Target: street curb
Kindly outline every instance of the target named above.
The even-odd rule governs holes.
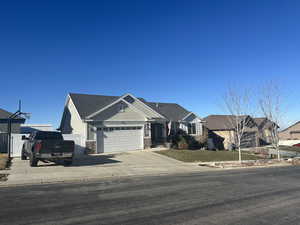
[[[110,176],[98,178],[93,177],[87,178],[77,178],[61,181],[63,180],[53,180],[43,181],[31,183],[20,183],[3,184],[2,185],[0,181],[0,188],[4,187],[12,187],[31,186],[39,185],[56,184],[81,183],[86,182],[90,182],[106,180],[108,181],[124,179],[148,177],[155,177],[171,175],[178,175],[191,174],[204,172],[208,172],[211,170],[207,170],[205,171],[196,171],[186,172],[166,173],[151,174],[143,175],[134,175],[114,176]],[[7,182],[3,181],[3,183]]]

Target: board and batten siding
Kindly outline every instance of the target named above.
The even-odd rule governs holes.
[[[11,132],[14,133],[20,133],[20,128],[21,124],[19,123],[12,123],[11,126]],[[0,123],[0,133],[7,133],[8,131],[8,124],[6,123]]]
[[[86,139],[86,135],[87,125],[85,122],[83,122],[79,115],[77,110],[71,98],[69,96],[65,107],[61,129],[62,133],[65,134],[78,134],[82,135],[83,138]]]
[[[93,120],[98,121],[146,121],[146,118],[139,112],[131,106],[122,101],[119,102],[113,105],[92,117]]]
[[[135,101],[131,103],[131,104],[139,110],[146,114],[149,118],[154,117],[160,117],[159,115],[154,112],[153,111],[153,110],[145,106],[144,103],[138,102],[140,101],[135,100]]]

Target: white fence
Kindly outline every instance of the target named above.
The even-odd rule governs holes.
[[[21,153],[23,144],[25,142],[22,140],[22,136],[25,134],[12,134],[11,143],[11,153],[12,157],[21,157]],[[67,140],[73,140],[75,143],[75,155],[79,155],[83,154],[85,149],[84,145],[84,141],[81,135],[77,134],[63,134],[64,139]]]
[[[23,147],[24,140],[22,140],[22,136],[24,135],[20,134],[12,134],[11,137],[11,156],[14,157],[21,157],[22,145]],[[27,134],[26,136],[28,136]]]

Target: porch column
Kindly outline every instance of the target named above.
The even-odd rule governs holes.
[[[144,133],[143,135],[144,137],[144,149],[146,149],[151,148],[152,144],[151,135],[151,124],[150,122],[146,122],[144,126],[144,131],[143,129]]]

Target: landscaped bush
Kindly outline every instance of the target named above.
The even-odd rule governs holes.
[[[204,147],[206,145],[203,143],[201,143],[198,141],[192,136],[188,135],[185,131],[181,130],[180,129],[177,133],[170,138],[172,143],[171,147],[177,149],[192,149],[190,150],[200,149]]]
[[[189,147],[187,142],[185,138],[183,137],[185,136],[180,136],[178,137],[179,141],[177,143],[177,148],[180,149],[188,149],[188,147]]]

